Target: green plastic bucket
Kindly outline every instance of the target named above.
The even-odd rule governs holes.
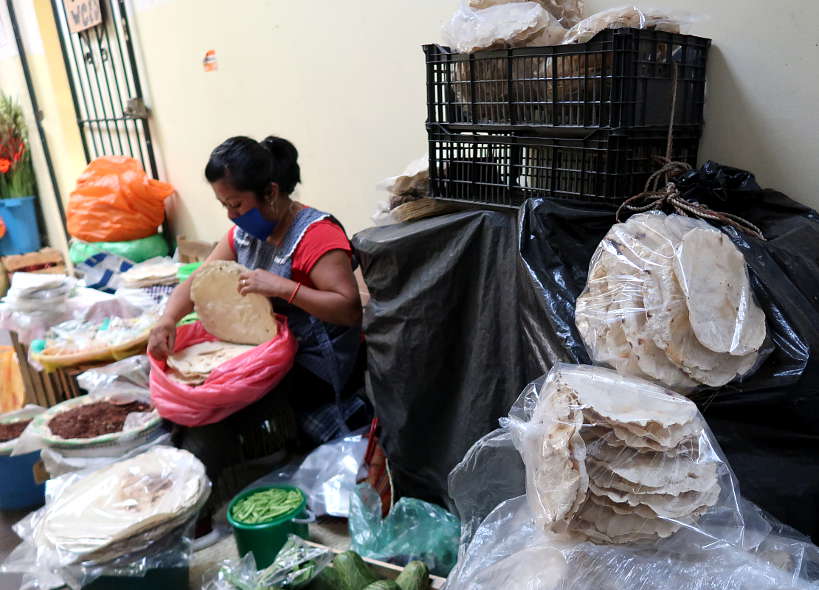
[[[240,557],[251,551],[254,556],[257,569],[265,568],[273,562],[291,533],[308,540],[308,524],[316,519],[306,507],[306,496],[303,491],[296,487],[287,485],[277,485],[254,488],[241,493],[230,502],[227,512],[227,518],[233,529],[237,547]],[[286,490],[298,490],[302,495],[302,503],[290,512],[267,522],[255,524],[243,524],[233,519],[232,514],[235,504],[241,500],[255,493],[276,488]]]

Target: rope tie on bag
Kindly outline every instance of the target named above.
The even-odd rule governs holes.
[[[764,234],[756,225],[737,215],[712,210],[695,201],[690,201],[682,197],[673,179],[680,174],[692,170],[692,166],[686,162],[672,160],[673,146],[673,127],[676,109],[678,65],[674,62],[672,77],[673,88],[671,114],[667,136],[666,153],[664,157],[654,157],[662,166],[649,177],[642,192],[627,199],[621,204],[616,213],[617,222],[621,221],[620,217],[623,210],[638,213],[653,210],[671,210],[680,215],[710,220],[733,227],[739,231],[752,235],[765,242]]]

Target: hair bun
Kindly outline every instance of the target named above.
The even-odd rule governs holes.
[[[269,136],[260,142],[274,157],[280,160],[296,162],[298,158],[298,152],[294,145],[289,141],[283,138],[275,136]]]

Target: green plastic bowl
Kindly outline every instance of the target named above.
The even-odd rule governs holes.
[[[186,281],[192,274],[196,270],[201,266],[202,262],[195,262],[182,265],[177,271],[177,277],[180,283]]]
[[[233,529],[237,547],[240,557],[251,551],[254,556],[257,570],[262,569],[273,563],[277,555],[286,542],[289,535],[294,534],[304,539],[309,538],[308,524],[316,519],[306,507],[306,496],[302,490],[294,486],[282,485],[255,487],[242,493],[233,498],[228,507],[227,518]],[[298,490],[302,496],[302,501],[298,507],[287,513],[267,522],[255,524],[246,524],[236,521],[231,514],[236,503],[251,495],[269,489]]]

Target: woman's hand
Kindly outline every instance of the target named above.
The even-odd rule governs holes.
[[[289,296],[295,283],[292,281],[265,270],[259,269],[240,274],[238,290],[240,294],[245,295],[252,293],[257,293],[269,297],[274,297],[281,298],[286,300]]]
[[[174,322],[170,320],[161,319],[150,332],[148,346],[148,353],[153,357],[161,361],[166,359],[173,351],[175,342],[176,326]]]

